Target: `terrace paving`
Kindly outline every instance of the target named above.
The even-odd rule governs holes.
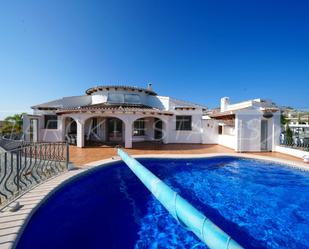
[[[167,144],[145,143],[134,143],[132,149],[125,149],[125,151],[131,155],[167,154],[184,154],[188,155],[193,154],[208,154],[212,153],[221,154],[231,154],[240,155],[233,150],[223,146],[219,145],[186,144]],[[75,166],[79,166],[81,167],[86,164],[93,162],[111,158],[117,156],[116,149],[110,146],[105,146],[91,146],[83,148],[78,148],[75,146],[70,146],[70,160]],[[248,155],[252,154],[256,155],[272,157],[280,159],[284,159],[289,161],[298,162],[302,162],[302,160],[298,158],[284,154],[276,152],[256,152],[254,153],[244,153]]]

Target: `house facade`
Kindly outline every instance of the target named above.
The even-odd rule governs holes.
[[[68,97],[33,106],[33,114],[23,115],[23,128],[25,140],[46,142],[67,141],[72,144],[82,147],[93,144],[120,144],[132,149],[133,144],[139,142],[182,143],[209,144],[220,144],[238,151],[272,151],[279,140],[280,130],[280,110],[270,101],[258,99],[230,105],[228,98],[222,98],[220,110],[209,110],[204,106],[164,96],[159,96],[149,83],[148,88],[141,88],[129,86],[100,86],[91,88],[86,91],[85,95],[72,97]]]

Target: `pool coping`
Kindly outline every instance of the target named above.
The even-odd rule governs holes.
[[[31,218],[36,211],[51,195],[61,188],[67,183],[85,174],[91,170],[103,165],[112,163],[113,162],[121,161],[120,157],[116,156],[111,158],[92,162],[85,164],[83,168],[79,168],[68,171],[49,180],[29,190],[14,201],[19,202],[22,207],[18,210],[14,212],[9,211],[7,207],[1,210],[0,211],[0,249],[14,249],[18,243],[21,235]],[[135,158],[167,158],[178,159],[199,158],[222,157],[228,156],[242,158],[255,159],[269,161],[281,164],[305,171],[309,171],[309,164],[271,157],[252,154],[220,153],[210,153],[206,154],[158,154],[136,155],[131,156]]]
[[[132,157],[137,158],[167,158],[178,159],[199,158],[222,157],[237,157],[251,159],[255,159],[274,162],[302,170],[307,171],[309,171],[309,164],[285,159],[275,158],[270,156],[266,156],[247,153],[246,154],[234,153],[208,153],[206,154],[155,154],[135,155],[131,155]],[[120,160],[120,156],[115,156],[110,159],[105,159],[92,162],[85,164],[85,166],[92,167],[101,165],[111,160],[113,161]]]

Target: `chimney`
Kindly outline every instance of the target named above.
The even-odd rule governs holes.
[[[150,83],[148,83],[147,88],[147,90],[152,91],[152,84]]]
[[[230,102],[229,101],[229,97],[225,97],[221,98],[221,104],[220,108],[221,112],[222,112],[226,111]]]

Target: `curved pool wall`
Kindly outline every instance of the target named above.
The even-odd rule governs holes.
[[[308,172],[304,172],[270,162],[230,157],[191,159],[138,159],[144,165],[194,205],[246,248],[307,248],[308,243],[309,199]],[[100,167],[66,184],[62,188],[51,195],[48,200],[43,203],[33,215],[20,238],[17,248],[103,248],[161,248],[207,248],[195,236],[178,225],[175,221],[123,163],[117,162],[110,167]]]

